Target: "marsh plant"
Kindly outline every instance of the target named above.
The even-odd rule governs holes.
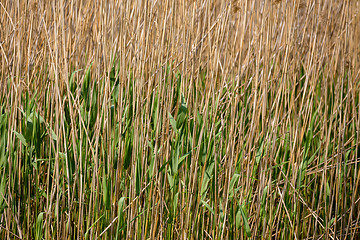
[[[0,3],[0,239],[356,239],[360,233],[360,170],[360,27],[359,0],[293,0],[273,1],[267,0],[211,1],[207,0],[141,1],[7,0]]]

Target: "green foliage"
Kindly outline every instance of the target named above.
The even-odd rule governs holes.
[[[306,83],[303,78],[286,94],[281,95],[281,99],[298,94],[312,95],[304,106],[298,98],[279,103],[278,108],[287,110],[286,121],[271,125],[265,118],[273,119],[278,115],[267,108],[277,99],[275,92],[269,93],[264,117],[249,102],[253,100],[254,83],[250,83],[245,87],[235,88],[235,83],[224,87],[214,99],[202,95],[206,85],[206,72],[190,93],[182,85],[189,81],[179,74],[174,75],[168,65],[164,70],[165,80],[169,86],[164,85],[162,89],[147,89],[139,87],[139,83],[130,73],[126,81],[120,79],[118,69],[114,66],[104,79],[94,79],[90,67],[81,75],[79,70],[70,74],[68,85],[60,103],[49,94],[42,96],[25,92],[21,98],[21,107],[7,110],[7,105],[3,101],[0,111],[0,212],[17,220],[9,228],[16,234],[21,230],[36,239],[56,237],[58,233],[52,229],[66,221],[64,232],[72,237],[125,239],[136,235],[140,238],[164,237],[170,239],[178,238],[180,229],[190,238],[206,238],[208,234],[217,239],[227,238],[240,239],[262,236],[290,239],[294,235],[302,239],[310,230],[320,235],[325,233],[325,226],[334,226],[340,218],[351,219],[344,212],[352,206],[356,173],[355,160],[359,151],[356,147],[355,122],[342,125],[342,142],[332,138],[339,133],[333,126],[340,126],[338,111],[349,114],[348,108],[333,109],[338,97],[333,94],[324,97],[317,84],[314,92],[305,90]],[[230,98],[235,94],[242,94],[242,102]],[[16,119],[10,117],[14,111],[19,114]],[[318,102],[325,97],[329,105]],[[323,114],[329,114],[328,120],[324,122]],[[304,76],[306,70],[300,69],[300,76]],[[334,88],[328,84],[328,91],[333,92]],[[338,208],[330,209],[338,201]],[[315,213],[318,220],[310,219]],[[298,115],[298,108],[304,113]]]

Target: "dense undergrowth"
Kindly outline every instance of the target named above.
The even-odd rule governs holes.
[[[356,239],[359,234],[360,202],[359,193],[360,135],[359,26],[358,4],[354,1],[324,1],[311,1],[224,1],[157,1],[107,3],[100,1],[77,3],[71,1],[2,3],[1,22],[2,53],[0,73],[0,238],[15,239],[323,239]]]

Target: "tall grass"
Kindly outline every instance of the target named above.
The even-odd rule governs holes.
[[[317,239],[357,239],[360,233],[360,170],[360,75],[360,28],[359,1],[320,0],[288,1],[255,0],[223,1],[76,1],[70,0],[48,1],[31,1],[9,0],[0,2],[0,180],[0,239]]]

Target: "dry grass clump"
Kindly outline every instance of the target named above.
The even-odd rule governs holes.
[[[248,0],[228,1],[10,1],[0,1],[0,206],[0,238],[9,239],[236,239],[356,239],[359,234],[360,205],[359,201],[360,117],[360,18],[358,1],[321,0],[287,1]]]

